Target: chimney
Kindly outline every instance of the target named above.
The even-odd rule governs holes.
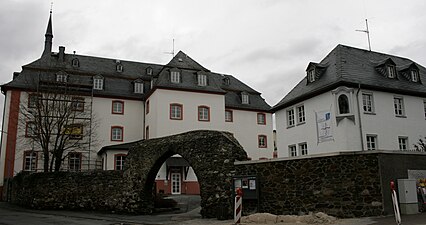
[[[65,47],[63,46],[59,46],[59,60],[60,62],[64,62],[65,51]]]

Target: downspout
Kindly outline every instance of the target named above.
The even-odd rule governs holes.
[[[359,99],[359,93],[361,89],[361,84],[358,84],[358,89],[356,94],[357,104],[358,113],[359,127],[361,143],[362,147],[361,146],[362,151],[365,151],[364,147],[363,132],[362,126],[361,113]]]

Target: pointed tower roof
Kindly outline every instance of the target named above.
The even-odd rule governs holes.
[[[175,67],[183,69],[187,69],[200,71],[205,71],[209,72],[211,71],[207,69],[191,58],[183,52],[181,51],[180,50],[166,66],[169,67]]]
[[[52,30],[52,10],[50,10],[49,20],[48,23],[45,35],[45,43],[44,50],[42,55],[50,55],[52,48],[53,31]]]

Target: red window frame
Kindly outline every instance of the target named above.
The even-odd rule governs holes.
[[[73,97],[71,101],[71,109],[72,111],[76,111],[83,112],[84,111],[85,99],[81,97]],[[79,105],[80,103],[81,105],[81,106]]]
[[[175,103],[171,103],[173,104],[170,104],[169,114],[169,118],[172,120],[183,120],[183,105],[181,104]],[[176,118],[172,117],[172,107],[174,107],[175,106],[180,107],[181,112],[180,117]]]
[[[267,136],[265,135],[258,135],[258,148],[267,148]],[[264,137],[264,145],[261,145],[260,141],[262,137],[263,139]]]
[[[114,170],[122,170],[124,169],[124,165],[125,159],[127,155],[128,154],[124,154],[122,153],[120,154],[115,154],[114,157]],[[123,160],[121,167],[121,169],[117,169],[117,159],[118,157],[122,157],[124,156],[125,158]]]
[[[148,114],[150,110],[150,102],[151,101],[147,100],[146,105],[146,114]]]
[[[111,113],[114,114],[118,114],[123,115],[124,113],[124,101],[118,100],[113,100],[112,103]],[[120,108],[122,109],[121,112],[115,112],[114,109],[114,104],[116,103],[120,103],[122,107]]]
[[[28,130],[29,124],[35,124],[35,122],[33,121],[28,121],[27,123],[26,121],[25,136],[26,137],[35,137],[36,135],[37,134],[29,135]]]
[[[24,151],[23,160],[23,169],[21,170],[26,171],[37,171],[38,157],[38,156],[37,152],[30,150],[26,150],[28,151]],[[35,154],[35,161],[33,165],[34,165],[34,170],[31,168],[27,169],[25,168],[26,166],[26,159],[27,155],[31,155],[29,154]]]
[[[257,113],[257,124],[262,125],[266,125],[266,113]],[[259,120],[259,116],[263,116],[264,120],[263,122]]]
[[[122,142],[124,139],[124,127],[120,126],[112,126],[110,132],[110,139],[111,141],[115,141]],[[113,129],[121,129],[121,139],[118,139],[114,140],[113,137]]]
[[[81,171],[82,159],[82,153],[80,152],[71,152],[73,153],[69,153],[68,158],[68,169],[69,171],[73,171],[78,172],[76,171]],[[71,170],[70,165],[71,155],[78,155],[79,161],[79,168],[76,170]]]
[[[233,122],[233,111],[231,110],[225,110],[225,122]],[[226,112],[229,112],[231,116],[230,120],[227,120],[226,117]]]
[[[202,106],[198,106],[198,111],[197,109],[198,115],[198,121],[205,122],[209,122],[210,120],[210,108],[209,106],[201,105]],[[207,119],[202,119],[200,116],[200,110],[202,109],[207,109]]]

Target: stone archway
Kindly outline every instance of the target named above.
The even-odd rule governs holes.
[[[154,207],[154,192],[153,188],[156,174],[166,159],[175,154],[181,155],[191,166],[196,174],[200,185],[201,205],[201,216],[208,218],[219,216],[216,210],[221,209],[221,216],[232,217],[233,213],[232,204],[232,177],[235,173],[234,161],[240,161],[247,160],[247,154],[231,133],[216,131],[202,131],[193,131],[171,136],[141,141],[132,146],[129,151],[126,161],[126,168],[124,172],[124,181],[128,184],[124,195],[127,196],[127,203],[131,211],[139,213],[151,213]]]

